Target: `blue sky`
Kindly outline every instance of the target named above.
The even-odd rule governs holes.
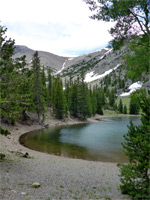
[[[1,2],[1,6],[0,19],[3,25],[4,25],[8,28],[7,35],[13,39],[15,39],[16,44],[21,45],[25,45],[35,50],[41,50],[50,52],[58,55],[67,56],[74,56],[79,55],[97,50],[107,46],[108,42],[112,39],[108,31],[112,24],[93,20],[88,17],[92,14],[88,7],[83,0],[17,0],[6,0]]]

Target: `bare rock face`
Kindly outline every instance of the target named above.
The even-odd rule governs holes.
[[[40,57],[41,65],[45,66],[46,68],[50,68],[52,71],[53,72],[55,73],[61,69],[63,64],[67,58],[65,57],[59,56],[48,52],[42,51],[38,51],[39,57]],[[29,68],[31,66],[32,58],[32,57],[35,52],[35,51],[25,46],[21,45],[16,45],[15,48],[14,54],[13,58],[17,58],[22,56],[25,55],[26,55],[26,60],[28,64]]]

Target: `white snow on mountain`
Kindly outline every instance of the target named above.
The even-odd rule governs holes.
[[[109,74],[114,70],[118,68],[120,65],[119,63],[115,68],[109,70],[104,72],[104,73],[99,75],[95,74],[95,76],[93,71],[86,74],[84,81],[85,82],[91,82],[104,77]]]
[[[138,81],[139,82],[136,82],[129,86],[129,88],[127,88],[131,91],[123,93],[120,95],[121,97],[128,96],[133,92],[136,91],[136,90],[141,88],[142,87],[142,83]]]
[[[57,72],[54,74],[56,75],[60,74],[63,70],[65,66],[66,62],[68,59],[66,60],[65,61],[63,64],[61,69]]]

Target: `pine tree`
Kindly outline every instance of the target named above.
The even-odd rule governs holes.
[[[47,105],[51,107],[52,105],[52,78],[51,73],[49,68],[48,71],[48,81],[47,94],[48,95],[47,100]]]
[[[14,118],[17,113],[15,112],[16,110],[14,102],[15,102],[15,96],[13,93],[15,90],[13,82],[13,77],[15,76],[13,60],[12,61],[12,57],[14,50],[14,41],[10,40],[12,39],[6,40],[5,34],[7,30],[7,29],[1,26],[0,27],[0,111],[1,117],[6,119],[9,118]]]
[[[72,85],[71,87],[70,96],[70,101],[68,102],[70,102],[69,106],[69,110],[70,110],[72,116],[77,117],[78,117],[78,85],[76,80]]]
[[[112,89],[109,94],[109,103],[111,107],[113,107],[115,102],[115,96],[114,89]]]
[[[140,110],[139,105],[139,104],[137,99],[135,95],[134,94],[134,93],[130,95],[130,101],[129,110],[129,114],[135,114],[135,115],[139,114],[139,108]]]
[[[149,161],[150,157],[150,142],[149,144],[150,136],[150,95],[146,94],[145,90],[141,93],[139,93],[139,101],[140,107],[142,111],[142,117],[141,119],[142,125],[138,126],[135,126],[131,121],[128,132],[125,136],[124,135],[125,141],[123,144],[124,151],[127,156],[128,156],[129,162],[128,164],[119,164],[119,165],[121,172],[121,186],[122,193],[130,195],[133,199],[149,199],[150,197],[150,180],[149,171],[150,165]]]
[[[102,89],[98,90],[100,91],[100,97],[102,105],[102,107],[105,106],[106,102],[106,98],[104,92],[104,90]]]
[[[98,101],[96,92],[96,88],[94,87],[92,92],[91,90],[91,97],[92,109],[92,113],[94,116],[97,112],[97,106],[98,102],[96,101]]]
[[[123,112],[125,114],[127,114],[127,107],[128,106],[124,105]]]
[[[55,79],[55,83],[54,98],[53,107],[55,116],[57,117],[55,118],[62,119],[67,116],[67,109],[65,96],[64,94],[62,81],[59,76]]]
[[[99,88],[97,91],[97,109],[96,113],[102,115],[103,115],[102,106],[102,100]]]
[[[36,110],[38,117],[38,122],[40,123],[42,122],[44,118],[45,108],[45,100],[42,82],[41,73],[41,68],[40,61],[37,50],[33,55],[32,61],[33,77],[32,91],[33,95],[33,106],[34,110]],[[41,115],[43,119],[42,120],[41,122]]]
[[[72,82],[70,81],[65,80],[65,90],[64,90],[66,102],[68,112],[70,108],[70,102],[71,98],[70,100],[71,92]]]
[[[119,102],[118,109],[119,113],[123,113],[123,107],[122,100],[121,98]]]
[[[9,122],[9,121],[13,121],[13,124],[16,118],[20,117],[20,114],[30,106],[30,94],[29,90],[26,90],[26,85],[29,81],[29,75],[28,71],[30,70],[25,69],[26,62],[25,61],[25,56],[16,59],[12,59],[15,47],[14,45],[14,41],[10,39],[8,41],[6,36],[5,35],[7,29],[1,26],[0,27],[0,89],[1,87],[0,94],[0,110],[1,118],[2,118]]]
[[[83,120],[87,119],[88,116],[91,116],[92,111],[92,107],[90,103],[90,95],[87,84],[84,82],[84,78],[82,73],[81,75],[81,82],[78,81],[78,108],[77,106],[78,111],[78,115],[81,120]]]
[[[48,100],[48,95],[46,83],[46,78],[44,66],[42,67],[41,76],[41,80],[43,91],[44,99],[46,103]]]
[[[30,111],[32,110],[32,94],[31,90],[32,80],[32,70],[26,67],[26,57],[24,56],[20,58],[17,58],[17,62],[16,64],[18,73],[17,86],[16,91],[18,95],[18,101],[16,103],[18,104],[21,115],[20,117],[22,120],[26,120],[30,118],[29,117],[26,113],[27,110]]]

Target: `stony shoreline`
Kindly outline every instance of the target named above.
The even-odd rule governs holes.
[[[7,137],[0,135],[0,152],[6,153],[6,159],[0,163],[0,180],[1,184],[0,191],[0,199],[5,200],[37,200],[62,199],[66,200],[77,199],[83,199],[87,200],[92,199],[113,199],[113,200],[130,199],[126,196],[121,194],[119,187],[120,183],[118,173],[119,175],[119,170],[115,163],[109,163],[89,161],[77,159],[66,158],[39,152],[31,150],[23,146],[19,142],[19,137],[23,134],[30,131],[34,130],[41,129],[41,126],[37,124],[27,125],[23,125],[18,123],[13,127],[2,127],[9,129],[12,134],[7,136]],[[51,127],[55,126],[77,124],[86,122],[81,122],[77,120],[69,120],[64,122],[57,120],[50,119],[45,122]],[[32,158],[24,158],[17,153],[18,151],[27,152]],[[32,182],[36,182],[40,183],[40,188],[32,188]],[[97,116],[94,118],[88,119],[87,123],[94,123],[99,116]]]

